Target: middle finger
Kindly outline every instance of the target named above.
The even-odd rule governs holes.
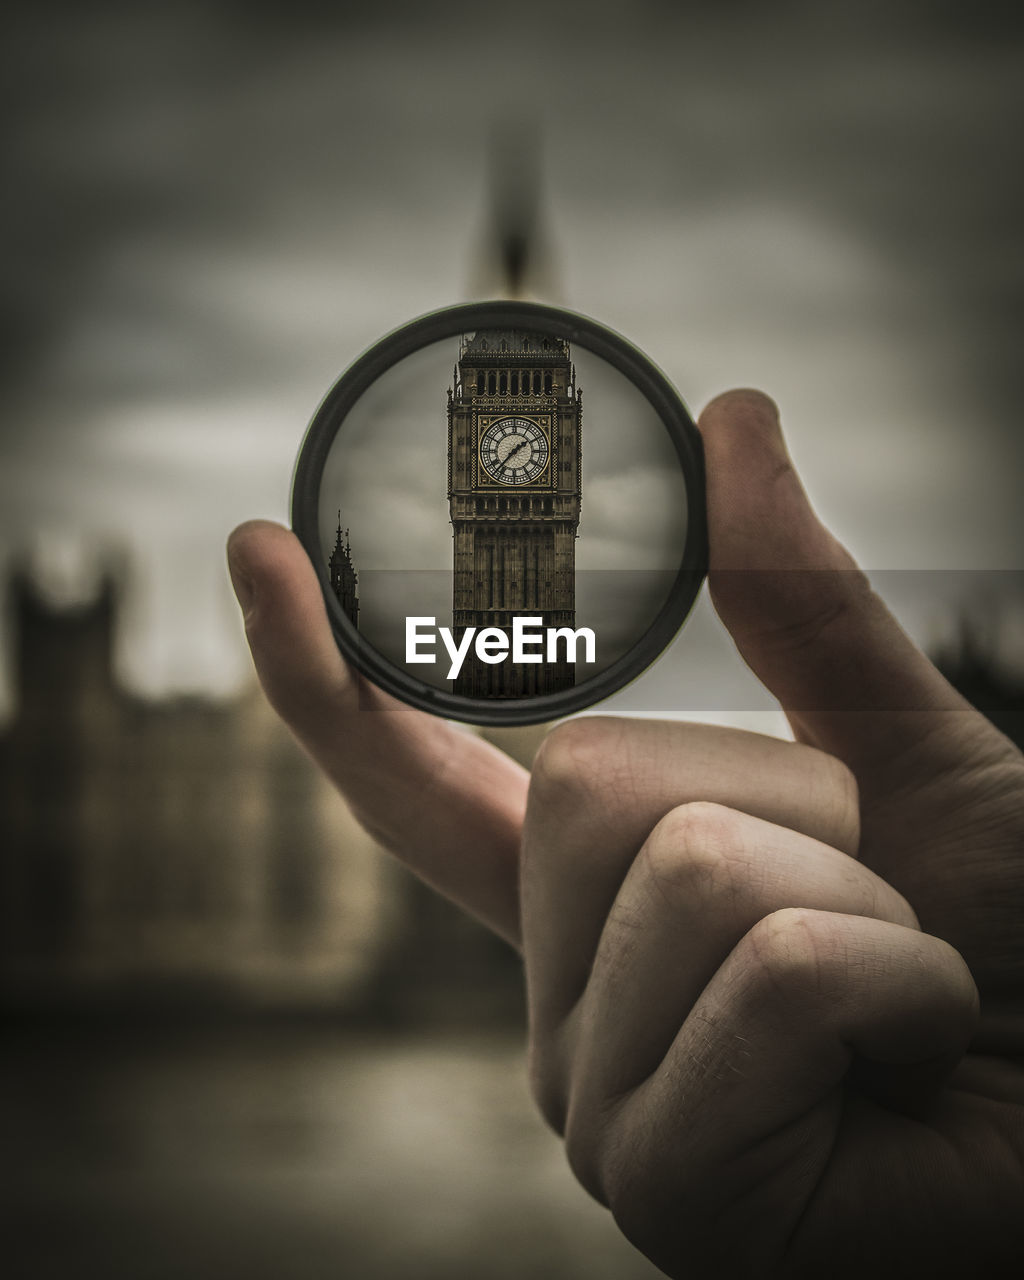
[[[577,1001],[586,984],[605,920],[627,871],[653,828],[670,810],[693,801],[710,801],[793,830],[854,856],[860,835],[856,785],[847,767],[815,748],[720,726],[596,717],[567,722],[547,736],[535,761],[529,790],[520,875],[523,942],[532,1025],[542,1033],[558,1025]]]

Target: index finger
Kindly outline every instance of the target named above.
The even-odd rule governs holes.
[[[478,736],[394,700],[351,672],[334,643],[315,571],[297,538],[283,527],[263,520],[243,524],[229,539],[228,560],[257,674],[270,702],[350,804],[354,814],[371,835],[431,885],[461,905],[510,942],[519,944],[518,853],[528,780],[527,771]]]

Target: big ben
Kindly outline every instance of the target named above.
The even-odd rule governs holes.
[[[458,638],[469,628],[496,628],[508,634],[515,616],[539,618],[544,628],[575,628],[575,543],[581,512],[581,442],[582,398],[567,342],[552,336],[517,330],[483,330],[463,339],[448,402],[448,493],[454,545],[453,625]],[[563,656],[558,662],[487,663],[475,655],[467,659],[454,685],[454,692],[472,698],[503,699],[542,695],[573,687],[573,666]]]

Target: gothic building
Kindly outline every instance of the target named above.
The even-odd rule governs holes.
[[[117,685],[112,660],[119,601],[109,580],[93,603],[68,611],[51,609],[22,578],[8,590],[17,688],[14,715],[0,727],[0,1009],[126,998],[150,1006],[183,1000],[358,1011],[360,1016],[411,1017],[424,1002],[494,1002],[497,982],[508,1007],[519,999],[520,977],[506,946],[384,856],[255,688],[228,703],[184,698],[157,703],[134,697]],[[510,748],[532,753],[541,731],[518,731]]]
[[[487,330],[463,339],[448,398],[449,507],[454,539],[453,621],[457,637],[468,627],[493,627],[508,632],[514,616],[541,617],[543,627],[575,627],[575,542],[581,511],[581,443],[582,391],[578,388],[568,343],[547,335],[515,330]],[[514,698],[551,693],[574,685],[573,667],[563,657],[558,663],[483,663],[474,656],[467,658],[453,690],[473,698]]]
[[[358,628],[359,601],[358,596],[358,576],[354,568],[351,556],[351,547],[348,528],[342,531],[340,510],[339,512],[335,546],[329,561],[329,569],[331,586],[341,605],[343,611],[354,627]]]
[[[111,659],[118,607],[109,581],[94,603],[69,612],[52,612],[22,579],[12,589],[17,697],[13,719],[0,729],[0,1003],[143,991],[300,1003],[343,1003],[357,998],[392,941],[388,930],[396,908],[390,868],[255,689],[231,703],[185,698],[155,704],[132,696],[116,684]]]

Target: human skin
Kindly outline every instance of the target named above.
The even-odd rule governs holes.
[[[905,636],[846,552],[815,517],[786,451],[774,403],[756,391],[719,396],[699,419],[707,458],[711,598],[744,659],[785,708],[797,740],[792,743],[714,726],[594,717],[565,722],[545,738],[530,774],[478,737],[394,701],[352,673],[337,653],[313,569],[294,535],[265,521],[245,524],[229,540],[229,562],[257,671],[269,699],[380,844],[522,951],[528,988],[530,1080],[541,1112],[561,1135],[577,1178],[611,1210],[626,1236],[672,1277],[1002,1275],[1024,1256],[1024,765],[1016,748],[965,702]]]

